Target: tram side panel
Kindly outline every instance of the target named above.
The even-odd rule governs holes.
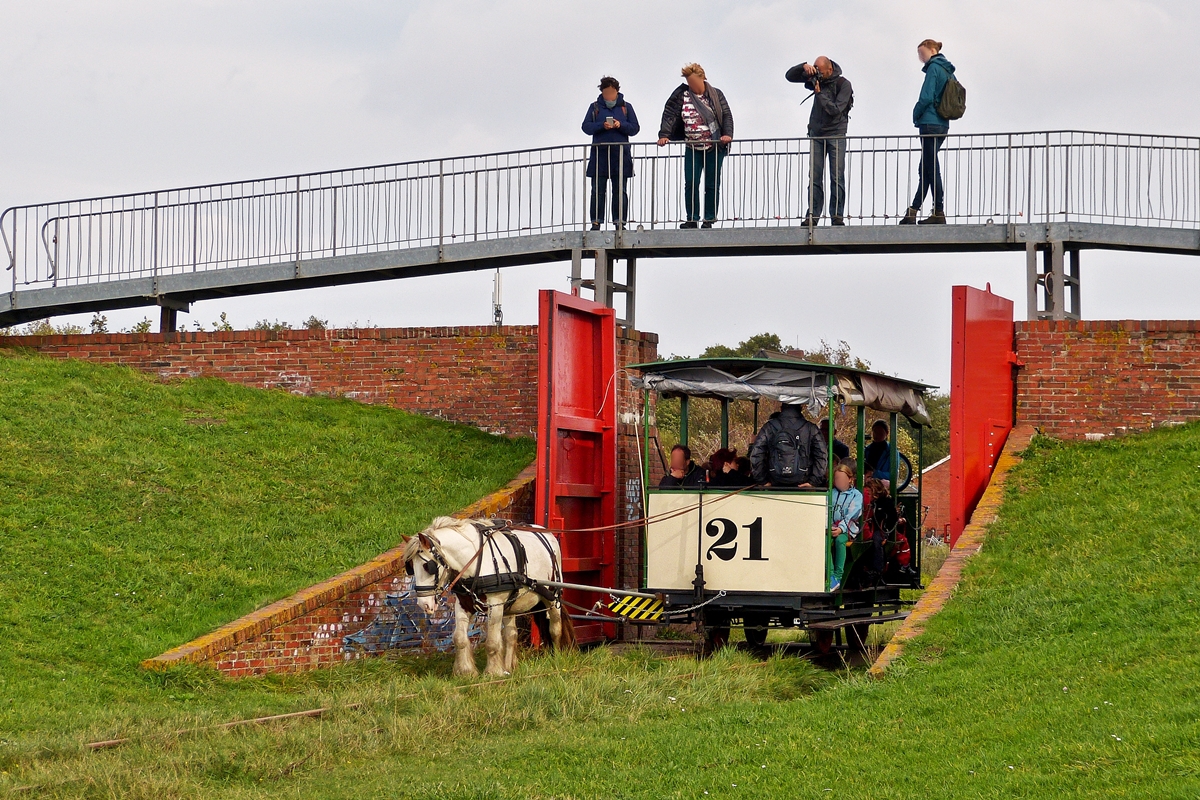
[[[655,518],[678,511],[680,515],[650,523],[646,533],[647,585],[654,590],[692,591],[698,562],[704,569],[705,590],[735,592],[824,592],[826,583],[827,501],[825,493],[759,492],[728,495],[714,492],[668,491],[651,491],[648,500],[649,517]]]

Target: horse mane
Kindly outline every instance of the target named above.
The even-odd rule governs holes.
[[[449,530],[456,532],[470,539],[475,538],[475,523],[486,524],[486,520],[463,519],[447,516],[440,516],[434,518],[426,528],[418,534],[411,536],[404,542],[402,556],[405,561],[412,560],[421,549],[420,536],[424,535],[430,539],[436,544],[440,544],[439,532]]]

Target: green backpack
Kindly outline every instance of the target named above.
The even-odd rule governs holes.
[[[946,83],[936,111],[939,116],[947,120],[957,120],[963,117],[966,109],[966,88],[951,74]]]

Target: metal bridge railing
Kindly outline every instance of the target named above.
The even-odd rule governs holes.
[[[0,215],[0,236],[5,246],[13,290],[182,274],[585,229],[590,226],[590,181],[585,174],[591,144],[413,162],[10,208]],[[940,154],[950,223],[1013,223],[1075,221],[1176,228],[1200,228],[1200,138],[1058,131],[949,136]],[[733,141],[723,169],[717,227],[799,226],[808,207],[809,139],[760,139]],[[918,136],[847,137],[847,225],[892,225],[908,206],[916,186],[921,144]],[[635,175],[629,181],[628,225],[650,229],[676,227],[684,218],[683,144],[631,143]]]

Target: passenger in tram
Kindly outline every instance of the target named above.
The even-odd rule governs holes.
[[[871,429],[872,442],[866,446],[864,453],[864,475],[881,480],[886,487],[890,486],[891,472],[891,464],[890,427],[886,421],[879,419],[874,422]]]
[[[872,561],[867,576],[874,581],[882,579],[887,567],[884,547],[888,538],[895,530],[898,520],[898,516],[895,505],[884,482],[873,477],[864,480],[864,495],[865,511],[863,521],[863,529],[864,541],[872,542]]]
[[[738,469],[739,460],[736,449],[722,448],[712,454],[709,461],[708,478],[709,487],[730,488],[737,488],[752,485],[753,481],[749,476],[743,476]]]
[[[777,416],[773,415],[762,427],[751,447],[749,455],[754,483],[781,488],[811,488],[825,486],[828,469],[828,448],[817,426],[804,417],[801,404],[785,404]]]
[[[690,448],[681,444],[675,444],[671,451],[671,459],[669,472],[660,480],[659,488],[702,488],[704,483],[704,471],[692,459]]]
[[[722,165],[734,132],[734,119],[723,92],[707,82],[704,69],[698,63],[684,65],[681,72],[685,80],[672,94],[664,107],[657,144],[661,147],[672,141],[685,141],[683,164],[685,190],[684,195],[687,220],[679,226],[685,229],[697,228],[701,219],[699,182],[703,176],[705,188],[703,228],[712,228],[718,209]]]
[[[592,179],[590,210],[591,230],[599,230],[605,218],[606,194],[611,185],[612,219],[616,229],[623,229],[628,221],[628,180],[634,175],[634,163],[628,143],[630,138],[638,133],[640,128],[635,111],[620,92],[620,85],[616,78],[606,76],[599,81],[600,97],[589,107],[582,124],[582,132],[592,136],[593,145],[586,170],[586,176]]]
[[[829,592],[836,592],[840,587],[842,582],[847,550],[859,534],[863,510],[863,494],[854,487],[856,474],[848,465],[840,464],[834,469],[832,500],[833,504],[832,525],[830,535],[832,539],[832,568],[829,587]]]
[[[745,482],[745,485],[754,485],[752,465],[750,459],[744,456],[737,458],[736,462],[737,472]]]
[[[850,458],[850,451],[849,447],[835,436],[833,443],[833,452],[836,463],[840,463],[844,460]],[[822,436],[827,443],[829,436],[829,422],[827,417],[822,417],[819,424],[819,428]]]

